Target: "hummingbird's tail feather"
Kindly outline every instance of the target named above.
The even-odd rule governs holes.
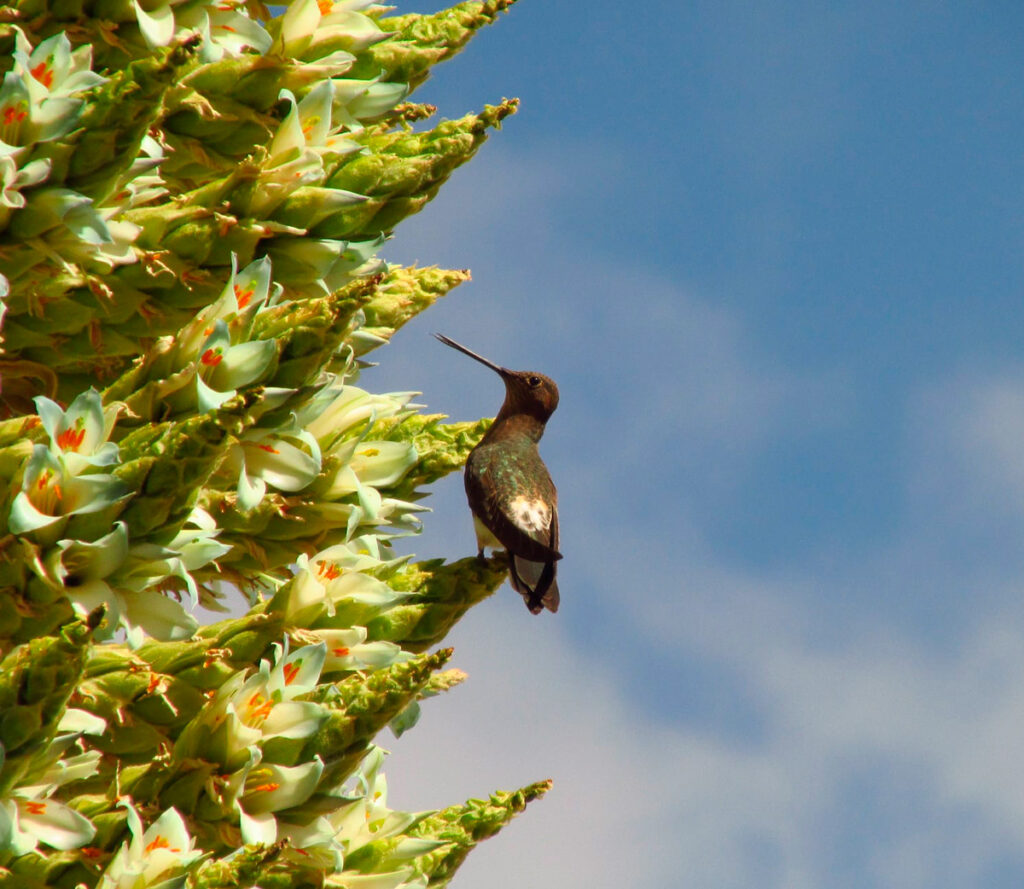
[[[557,612],[560,598],[556,578],[556,565],[555,561],[541,562],[530,561],[519,556],[514,556],[509,560],[510,582],[513,588],[522,595],[531,613],[538,614],[545,608],[552,612]]]

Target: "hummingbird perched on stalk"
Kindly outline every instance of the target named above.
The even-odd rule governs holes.
[[[545,608],[556,613],[559,602],[555,563],[560,559],[556,489],[538,451],[538,443],[544,432],[546,422],[557,407],[559,396],[556,384],[548,377],[532,371],[515,371],[499,366],[443,335],[435,334],[440,341],[489,367],[502,377],[506,390],[505,400],[492,425],[467,458],[464,478],[468,501],[473,516],[479,555],[483,557],[484,547],[501,547],[507,551],[511,585],[524,599],[531,613],[538,614]]]

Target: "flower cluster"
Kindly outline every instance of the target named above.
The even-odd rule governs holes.
[[[464,675],[445,668],[451,650],[431,651],[467,609],[493,592],[505,577],[502,559],[413,562],[395,555],[393,540],[418,531],[424,487],[460,466],[488,426],[421,414],[413,392],[373,393],[363,378],[366,354],[469,275],[464,271],[389,266],[376,254],[400,220],[420,209],[516,106],[514,100],[416,131],[434,109],[404,102],[435,64],[455,52],[510,1],[465,2],[435,15],[392,17],[370,0],[293,0],[276,16],[255,0],[90,0],[68,5],[13,0],[0,28],[0,281],[0,882],[112,889],[224,885],[421,887],[444,884],[473,843],[497,830],[543,786],[431,814],[388,810],[378,733],[389,725],[396,735],[416,724],[421,700],[455,686]],[[204,626],[203,608],[236,615]]]
[[[83,711],[66,709],[60,721],[56,736],[45,754],[37,757],[31,768],[26,770],[21,783],[5,798],[0,796],[0,849],[7,849],[15,858],[33,851],[42,843],[57,850],[70,850],[84,845],[95,837],[95,828],[91,821],[71,807],[52,798],[61,786],[80,780],[94,773],[100,760],[100,754],[93,750],[69,753],[85,733],[100,734],[105,728],[105,722]]]
[[[47,245],[64,253],[87,255],[107,248],[112,258],[120,249],[120,243],[111,250],[117,239],[91,198],[64,185],[58,170],[63,166],[58,142],[78,126],[86,107],[85,95],[108,81],[91,70],[92,48],[86,44],[73,50],[66,33],[55,34],[33,47],[22,28],[14,27],[13,67],[4,76],[0,89],[0,228],[7,227],[15,216],[21,238],[42,239]]]

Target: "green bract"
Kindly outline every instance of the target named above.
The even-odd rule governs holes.
[[[472,844],[498,829],[546,784],[431,814],[389,810],[379,731],[412,729],[422,700],[455,686],[465,675],[445,668],[451,649],[434,650],[462,613],[497,589],[505,576],[503,559],[413,562],[394,553],[393,539],[417,532],[426,485],[459,468],[488,426],[421,414],[412,392],[374,393],[364,358],[409,320],[469,277],[468,272],[388,265],[378,253],[401,220],[420,209],[517,106],[509,100],[456,120],[425,123],[434,109],[404,101],[429,72],[510,3],[463,3],[434,15],[389,17],[371,0],[295,0],[274,16],[257,0],[13,0],[0,16],[0,886],[120,889],[244,886],[426,887],[444,885]],[[235,615],[209,624],[211,610]]]

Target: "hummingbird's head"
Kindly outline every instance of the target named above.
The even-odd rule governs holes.
[[[527,414],[545,423],[558,406],[559,392],[555,382],[545,375],[531,371],[513,371],[501,367],[499,371],[506,385],[506,400],[502,410],[506,414]]]
[[[501,376],[506,385],[506,398],[497,419],[515,415],[524,415],[534,418],[543,424],[556,409],[559,399],[558,389],[553,380],[542,374],[531,371],[515,371],[499,366],[456,342],[440,334],[434,334],[438,339],[447,345],[462,352],[490,368]]]

